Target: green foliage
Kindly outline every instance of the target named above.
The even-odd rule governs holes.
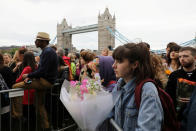
[[[16,53],[14,52],[20,48],[10,48],[12,49],[7,49],[1,50],[1,52],[2,54],[7,53],[11,54],[12,56]]]

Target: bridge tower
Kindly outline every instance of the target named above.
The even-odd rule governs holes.
[[[115,39],[108,30],[107,27],[110,27],[114,32],[115,28],[115,16],[112,17],[110,13],[109,12],[108,8],[106,8],[104,13],[98,15],[98,24],[96,24],[80,27],[73,28],[67,24],[66,19],[62,19],[64,20],[59,24],[57,24],[57,45],[58,47],[67,48],[72,51],[73,50],[75,49],[72,44],[72,35],[75,34],[90,32],[94,31],[98,31],[98,52],[102,51],[103,49],[108,47],[109,45],[113,47],[115,47]]]
[[[66,21],[66,19],[62,19],[64,20],[60,23],[62,24],[57,24],[57,41],[58,47],[66,48],[70,49],[72,46],[72,35],[68,33],[63,33],[63,30],[67,30],[72,28],[72,26],[69,26]]]
[[[115,39],[107,29],[107,27],[110,27],[114,32],[115,28],[115,16],[114,14],[113,18],[109,12],[108,8],[106,8],[104,13],[98,16],[98,49],[99,51],[103,50],[103,49],[108,47],[110,44],[114,49],[115,45]]]

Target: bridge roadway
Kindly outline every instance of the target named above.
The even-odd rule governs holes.
[[[90,25],[78,27],[70,29],[65,30],[61,33],[75,34],[84,33],[89,32],[98,31],[98,24],[92,24],[94,25]]]

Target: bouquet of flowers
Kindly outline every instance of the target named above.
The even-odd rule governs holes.
[[[187,104],[190,100],[190,98],[194,89],[196,86],[196,82],[191,81],[186,79],[180,78],[178,78],[177,85],[178,86],[177,91],[177,95],[178,103],[177,110],[179,110],[186,105],[186,102]]]
[[[190,98],[194,89],[196,85],[196,82],[195,82],[181,78],[179,78],[178,81],[177,85],[178,84],[177,94],[178,92],[178,98],[180,102],[189,102],[190,100]]]
[[[101,89],[101,84],[99,75],[96,75],[95,79],[87,79],[87,78],[83,80],[81,81],[83,82],[75,81],[70,81],[70,86],[69,91],[72,97],[72,98],[77,99],[77,98],[81,98],[82,101],[84,99],[84,95],[85,93],[88,94],[95,95],[99,92],[100,92],[102,88]]]
[[[77,81],[73,81],[69,82],[65,80],[62,86],[61,91],[60,98],[62,102],[75,121],[82,130],[88,131],[92,131],[96,130],[97,126],[103,122],[107,117],[111,111],[120,95],[120,93],[113,94],[106,91],[101,87],[101,82],[99,78],[100,77],[95,77],[95,79],[85,79],[81,82]]]

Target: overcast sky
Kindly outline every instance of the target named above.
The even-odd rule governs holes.
[[[88,25],[93,24],[97,24],[99,11],[102,14],[107,6],[111,14],[116,16],[116,29],[129,39],[132,40],[136,38],[140,38],[144,41],[149,43],[152,49],[158,49],[165,48],[168,42],[173,41],[178,43],[182,43],[192,39],[195,37],[196,27],[196,0],[0,0],[0,46],[7,45],[27,45],[34,44],[36,33],[40,31],[48,32],[52,40],[56,35],[56,25],[66,18],[67,22],[72,25],[72,27]],[[83,48],[98,49],[98,41],[97,32],[93,32],[76,35],[73,35],[73,45],[79,49]],[[116,46],[121,44],[117,39],[116,41]]]

